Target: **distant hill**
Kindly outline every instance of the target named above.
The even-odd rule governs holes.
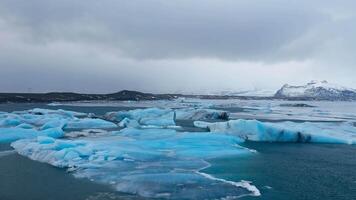
[[[124,90],[119,92],[110,94],[84,94],[64,92],[39,93],[0,93],[0,103],[12,102],[17,103],[23,103],[28,102],[26,103],[37,102],[58,102],[79,101],[91,101],[99,100],[118,101],[131,100],[135,101],[142,100],[168,100],[173,99],[178,97],[170,94],[157,94],[145,93],[134,91]]]
[[[341,101],[350,101],[356,100],[356,91],[355,89],[339,86],[335,84],[331,84],[326,81],[312,81],[307,84],[302,86],[294,86],[286,84],[273,95],[272,96],[268,95],[270,93],[263,91],[250,91],[239,93],[234,92],[217,95],[194,95],[172,94],[159,94],[145,93],[136,91],[124,90],[116,93],[106,94],[85,94],[66,92],[36,93],[0,93],[0,103],[47,103],[56,102],[91,101],[122,101],[161,100],[172,100],[181,97],[207,99],[232,99],[255,100],[271,100],[275,99],[296,100],[318,100]]]

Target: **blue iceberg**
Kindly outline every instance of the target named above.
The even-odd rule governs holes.
[[[95,129],[110,129],[117,128],[117,125],[114,123],[106,121],[102,119],[86,118],[87,114],[83,113],[79,113],[70,111],[60,110],[34,109],[26,111],[19,111],[11,113],[0,113],[0,142],[9,142],[14,141],[19,139],[32,138],[39,136],[47,136],[57,138],[64,136],[64,131],[72,130]]]
[[[126,111],[112,112],[106,114],[106,119],[113,121],[120,122],[125,119],[125,121],[131,120],[131,121],[135,120],[138,124],[146,126],[175,126],[174,116],[174,112],[170,109],[150,108],[146,108],[148,109],[138,109]]]
[[[53,128],[40,131],[32,129],[14,128],[0,128],[0,143],[7,143],[15,141],[21,139],[35,138],[38,136],[46,136],[55,138],[59,138],[63,136],[64,135],[64,131],[60,128]]]
[[[161,128],[175,128],[175,120],[208,120],[206,119],[219,120],[217,119],[227,120],[229,116],[228,112],[220,110],[209,109],[189,108],[172,109],[154,108],[148,108],[144,109],[138,109],[126,111],[110,112],[105,115],[105,118],[110,121],[119,122],[119,126],[124,127],[132,127],[139,128],[137,127]]]
[[[356,127],[349,123],[345,122],[334,123],[328,122],[323,123],[309,122],[300,123],[290,122],[262,122],[255,120],[246,120],[240,119],[238,120],[232,120],[225,122],[220,122],[212,123],[200,121],[195,121],[194,124],[197,127],[209,129],[212,132],[230,134],[237,136],[245,140],[255,141],[278,142],[294,142],[327,143],[356,144]]]
[[[119,131],[114,131],[113,135],[94,138],[87,137],[73,140],[57,139],[42,136],[34,139],[25,139],[14,142],[12,146],[19,154],[41,162],[49,163],[54,166],[66,168],[74,174],[74,176],[112,185],[116,190],[152,198],[187,199],[214,199],[238,197],[246,195],[258,196],[261,192],[247,181],[235,182],[217,178],[201,171],[209,166],[208,159],[224,156],[243,156],[253,154],[249,150],[238,145],[244,141],[237,137],[219,134],[203,133],[184,133],[168,129],[143,129],[127,128]]]

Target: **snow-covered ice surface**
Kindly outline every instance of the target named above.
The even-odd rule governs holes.
[[[260,192],[248,179],[235,181],[212,176],[205,171],[210,165],[210,159],[229,157],[236,159],[257,155],[255,150],[243,147],[245,141],[269,142],[296,142],[356,144],[356,102],[306,102],[254,100],[218,100],[178,99],[171,101],[115,102],[89,102],[71,103],[65,106],[75,109],[81,106],[98,106],[123,107],[128,109],[120,109],[101,115],[73,111],[61,110],[59,104],[51,104],[52,109],[36,109],[0,113],[0,142],[10,143],[17,153],[35,160],[66,169],[76,177],[83,178],[110,185],[118,191],[151,198],[178,199],[207,199],[236,198],[247,195],[259,196]],[[201,132],[189,131],[189,123],[198,127]],[[5,156],[13,152],[3,151],[0,156]],[[185,124],[178,121],[190,122]]]

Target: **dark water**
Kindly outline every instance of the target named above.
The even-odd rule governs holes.
[[[0,104],[0,111],[6,112],[21,111],[35,108],[54,109],[61,109],[79,112],[89,113],[93,113],[97,115],[103,115],[108,112],[124,110],[129,110],[134,108],[128,107],[108,106],[72,106],[68,105],[50,106],[46,104],[40,103],[12,103],[14,104],[9,103],[7,104]],[[136,110],[139,107],[135,107]]]
[[[0,199],[3,200],[83,200],[91,196],[96,196],[101,193],[113,193],[112,189],[106,186],[93,183],[88,180],[82,179],[76,179],[71,175],[65,172],[65,170],[52,167],[50,165],[32,161],[16,154],[5,156],[0,158]]]
[[[256,149],[259,153],[253,156],[237,160],[232,158],[213,160],[213,166],[206,171],[219,177],[237,181],[242,180],[251,180],[261,191],[262,197],[248,197],[242,198],[248,200],[250,199],[267,200],[351,200],[356,199],[356,147],[349,145],[311,144],[298,144],[258,143],[248,143],[244,145],[249,148]]]
[[[261,190],[262,197],[246,197],[241,199],[272,200],[351,200],[356,199],[356,147],[348,145],[285,144],[263,143],[247,143],[247,147],[255,149],[260,153],[250,157],[217,159],[212,161],[213,166],[205,171],[215,176],[235,181],[249,180]],[[97,184],[85,179],[77,179],[63,170],[51,166],[47,164],[39,163],[15,154],[0,157],[0,200],[90,200],[123,199],[136,199],[136,197],[120,195],[108,186]],[[8,149],[2,146],[3,150]]]

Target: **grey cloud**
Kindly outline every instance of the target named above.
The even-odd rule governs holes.
[[[13,25],[26,27],[28,31],[26,35],[36,42],[51,42],[57,40],[63,40],[75,42],[93,43],[123,53],[127,56],[142,59],[182,58],[201,57],[240,60],[272,60],[285,58],[273,56],[285,46],[301,37],[316,24],[329,19],[324,14],[301,3],[294,2],[288,3],[284,1],[233,1],[229,0],[219,1],[208,0],[204,1],[115,1],[111,0],[103,1],[96,1],[92,0],[86,1],[39,1],[4,0],[2,4],[2,13],[7,13],[7,18],[14,20]],[[284,55],[288,58],[298,57],[300,55]],[[299,53],[306,55],[308,51]]]
[[[312,79],[324,79],[356,87],[354,76],[356,62],[356,58],[353,54],[356,50],[356,17],[354,13],[356,6],[355,1],[311,1],[303,0],[295,1],[273,0],[226,0],[216,1],[212,0],[180,1],[148,0],[143,1],[133,0],[106,0],[102,1],[90,0],[71,1],[67,0],[1,0],[0,5],[0,82],[2,91],[27,91],[28,87],[35,91],[113,92],[120,89],[130,89],[159,92],[224,90],[229,89],[270,87],[274,89],[287,82],[302,84]]]

